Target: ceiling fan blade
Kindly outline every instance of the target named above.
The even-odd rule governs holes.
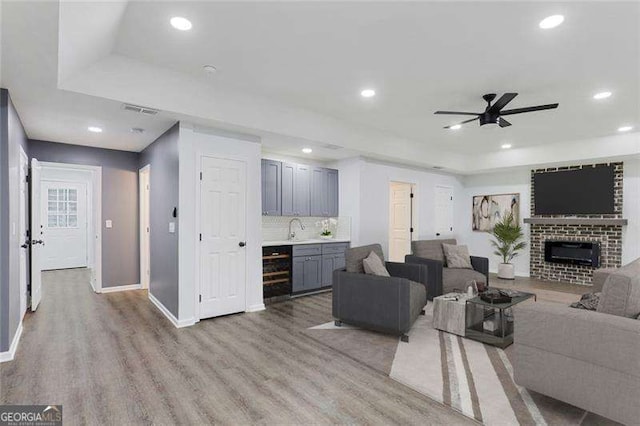
[[[500,117],[498,123],[500,127],[507,127],[512,125],[511,123],[504,119],[505,118]]]
[[[443,127],[446,129],[452,128],[451,127],[456,125],[460,125],[474,121],[479,119],[479,117],[476,117],[474,118],[460,122],[461,123],[457,123],[447,126]]]
[[[519,94],[517,93],[505,93],[493,104],[492,104],[488,110],[488,112],[492,113],[496,113],[498,112],[503,108]]]
[[[551,104],[543,105],[528,107],[514,109],[501,111],[499,115],[508,115],[524,113],[537,111],[557,108],[559,104],[555,103],[556,104]]]
[[[437,111],[433,114],[438,114],[457,115],[479,115],[481,114],[471,112],[467,112],[449,111]]]

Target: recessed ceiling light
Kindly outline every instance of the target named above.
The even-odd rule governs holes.
[[[500,146],[502,147],[500,148],[505,149],[509,149],[513,146],[510,144],[504,144]]]
[[[192,26],[192,22],[187,19],[183,17],[172,17],[170,20],[171,25],[176,29],[183,31],[191,30]]]
[[[600,100],[605,99],[611,96],[613,94],[609,91],[602,91],[604,92],[595,93],[597,94],[593,95],[593,99]]]
[[[620,132],[626,132],[631,130],[634,128],[631,126],[621,126],[623,127],[619,127],[618,130]]]
[[[462,126],[460,124],[457,124],[449,126],[449,129],[453,130],[457,130],[461,128]]]
[[[102,128],[94,126],[89,126],[88,129],[88,131],[95,133],[100,133],[104,130]]]
[[[542,29],[549,29],[554,28],[558,26],[563,23],[564,19],[564,15],[554,15],[547,17],[544,19],[539,23],[539,27]]]
[[[310,148],[303,148],[302,151],[303,153],[308,154],[312,153],[312,149]]]
[[[375,90],[371,89],[365,89],[361,91],[361,96],[365,98],[370,98],[374,96],[375,96],[376,93]]]
[[[217,70],[216,67],[215,67],[211,65],[204,65],[203,68],[204,72],[208,74],[212,74],[216,73]]]

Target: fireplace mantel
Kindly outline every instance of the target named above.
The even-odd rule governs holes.
[[[608,226],[623,226],[628,224],[628,219],[600,218],[525,218],[523,223],[542,225],[585,225]]]

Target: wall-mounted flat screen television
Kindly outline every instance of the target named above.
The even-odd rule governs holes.
[[[534,199],[536,215],[568,215],[591,214],[610,214],[615,213],[614,206],[614,167],[609,165],[590,167],[580,169],[534,174]]]

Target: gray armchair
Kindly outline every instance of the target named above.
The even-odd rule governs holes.
[[[465,291],[467,282],[474,280],[487,286],[489,285],[489,262],[488,258],[474,256],[470,256],[473,269],[449,268],[447,266],[442,244],[457,244],[455,239],[439,239],[435,240],[412,241],[412,255],[408,255],[404,258],[407,264],[422,264],[428,266],[428,299],[431,300],[435,297],[457,290]]]
[[[372,245],[348,249],[345,253],[346,269],[333,271],[333,315],[338,326],[345,323],[389,334],[401,335],[403,341],[408,342],[407,333],[419,315],[424,313],[423,309],[427,302],[427,269],[424,265],[384,262],[391,276],[389,277],[370,275],[364,273],[362,262],[373,250],[381,259],[384,259],[380,244]]]

